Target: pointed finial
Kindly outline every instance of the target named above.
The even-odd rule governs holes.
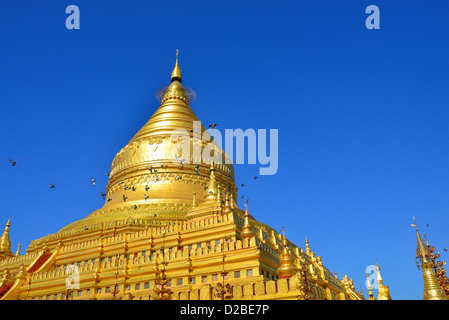
[[[298,270],[294,264],[294,261],[290,254],[290,251],[288,247],[288,242],[285,236],[285,229],[284,226],[282,230],[283,234],[283,238],[282,241],[283,248],[280,261],[280,266],[277,270],[278,275],[282,278],[288,278],[292,276],[298,272]]]
[[[306,235],[306,239],[305,241],[306,245],[306,249],[305,253],[310,256],[311,256],[311,252],[312,253],[310,249],[309,242],[307,237]]]
[[[366,274],[366,278],[367,278],[366,282],[368,290],[369,300],[376,300],[373,294],[373,292],[370,281],[369,274]]]
[[[232,212],[231,207],[229,194],[230,193],[226,192],[225,197],[225,203],[223,209],[223,214],[226,214]]]
[[[176,63],[173,71],[171,77],[171,81],[177,81],[182,82],[182,78],[180,69],[178,63],[178,58],[179,50],[177,50],[176,55]]]
[[[241,234],[242,238],[252,238],[254,235],[254,231],[253,233],[252,227],[249,220],[249,214],[247,205],[245,203],[246,210],[245,208],[244,221],[244,225],[243,225]]]
[[[194,189],[193,194],[193,200],[192,207],[195,208],[196,206],[196,192]]]
[[[9,230],[11,223],[10,224],[11,217],[9,217],[9,219],[7,223],[3,233],[0,239],[0,256],[13,256],[12,252],[10,250],[11,245],[9,237]]]

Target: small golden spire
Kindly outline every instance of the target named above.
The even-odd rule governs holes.
[[[20,249],[21,245],[19,242],[17,250],[15,254],[15,256],[20,256]]]
[[[311,252],[312,253],[310,249],[309,242],[307,237],[306,235],[306,239],[305,241],[306,245],[306,249],[305,253],[310,256],[311,256]]]
[[[388,286],[383,285],[383,280],[381,276],[380,269],[380,268],[377,262],[377,257],[376,260],[376,268],[377,272],[378,290],[378,300],[391,300],[390,293]]]
[[[378,266],[377,257],[376,259],[376,266],[377,274],[377,278],[379,285],[383,285],[383,280],[381,276],[380,269],[379,264]]]
[[[280,278],[289,278],[298,272],[298,270],[294,264],[294,261],[290,254],[290,251],[288,247],[288,242],[285,236],[284,226],[282,230],[283,234],[282,244],[283,246],[283,250],[280,261],[280,266],[277,270],[277,272]]]
[[[196,192],[194,189],[193,194],[193,200],[192,207],[195,208],[196,206]]]
[[[249,220],[249,214],[247,205],[245,203],[246,210],[245,208],[244,222],[244,226],[243,224],[241,235],[243,239],[248,238],[252,238],[254,235],[254,231],[253,233],[252,227]]]
[[[213,162],[211,163],[210,172],[210,176],[209,185],[207,191],[207,192],[204,196],[204,200],[216,200],[217,198],[218,190],[218,186],[215,177],[215,170]]]
[[[368,291],[369,296],[368,300],[376,300],[373,294],[373,293],[370,282],[369,276],[370,275],[366,274],[367,280],[366,279]]]
[[[177,50],[176,53],[176,63],[173,71],[171,77],[171,81],[177,81],[182,82],[182,78],[180,69],[178,63],[178,58],[179,50]]]
[[[229,196],[229,195],[226,191],[225,198],[225,203],[223,209],[223,214],[227,214],[232,212]]]
[[[9,229],[11,224],[10,221],[10,216],[9,219],[7,223],[4,231],[1,237],[0,242],[0,257],[2,256],[4,257],[13,256],[12,252],[10,250],[11,245],[9,237]]]

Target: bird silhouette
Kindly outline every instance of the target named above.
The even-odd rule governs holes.
[[[444,251],[447,252],[448,252],[447,246],[445,249],[444,247]]]
[[[55,188],[54,184],[50,183],[50,188]]]
[[[147,191],[147,193],[150,188],[147,184],[145,187],[145,191]]]
[[[147,166],[147,167],[150,171],[152,173],[154,169],[152,166]]]
[[[18,159],[15,161],[14,161],[9,158],[9,159],[12,164],[12,166],[15,166],[18,160]]]
[[[244,185],[242,182],[241,186],[243,187]]]
[[[133,191],[137,190],[136,189],[133,185],[132,190]]]
[[[96,179],[95,179],[91,177],[91,180],[94,186],[96,185]]]
[[[177,178],[178,180],[182,179],[182,176],[178,175],[177,174]]]
[[[110,198],[107,199],[108,202],[113,200]]]
[[[123,201],[127,201],[125,200],[129,197],[126,197],[123,193]]]
[[[134,205],[133,209],[134,208],[135,211],[137,209],[137,205]]]
[[[108,177],[110,176],[110,172],[108,172],[106,173]]]
[[[259,177],[255,176],[254,179],[255,180]]]
[[[247,198],[246,203],[248,203],[249,199],[248,200]]]
[[[101,191],[101,195],[104,200],[105,198],[106,194],[102,192]]]
[[[147,200],[149,198],[145,193],[144,195],[144,199]]]
[[[429,227],[429,224],[427,224],[426,227]]]
[[[214,123],[208,126],[213,129],[219,124],[216,123]]]

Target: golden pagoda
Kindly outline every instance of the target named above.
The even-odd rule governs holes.
[[[228,156],[212,140],[203,125],[194,130],[199,121],[190,106],[191,96],[183,85],[177,54],[170,85],[161,92],[160,106],[144,125],[113,159],[103,207],[51,234],[31,242],[24,255],[18,251],[15,256],[10,249],[9,234],[11,225],[9,220],[1,239],[0,270],[2,277],[0,285],[0,298],[4,300],[183,300],[211,300],[223,298],[238,300],[296,299],[306,296],[312,299],[345,300],[363,300],[363,296],[354,289],[353,281],[346,275],[341,281],[323,265],[322,258],[312,251],[307,238],[305,251],[271,227],[259,221],[246,210],[239,209],[233,166]],[[218,288],[229,290],[220,295],[214,295]],[[204,153],[210,153],[212,157],[200,157]]]
[[[433,254],[434,248],[424,243],[419,233],[415,218],[414,216],[412,226],[416,228],[417,245],[416,256],[418,269],[421,267],[423,273],[424,283],[424,291],[423,300],[448,300],[448,291],[445,290],[448,284],[447,278],[445,278],[445,271],[442,265],[439,266],[435,264],[435,259]],[[441,271],[444,270],[444,273],[438,273],[438,277],[435,271]]]

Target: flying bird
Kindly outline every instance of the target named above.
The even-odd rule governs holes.
[[[427,224],[426,227],[429,227],[429,224]]]
[[[110,174],[110,173],[108,172],[106,173],[109,178]]]
[[[91,177],[91,180],[94,186],[96,185],[96,179],[95,179]]]
[[[211,127],[213,129],[219,124],[216,123],[214,123],[208,126]]]
[[[106,194],[102,192],[101,191],[101,195],[104,200],[105,198]]]
[[[255,176],[254,179],[255,181],[257,178],[257,176]]]
[[[133,209],[134,208],[135,211],[137,209],[137,205],[134,205]]]
[[[244,185],[242,182],[241,186],[243,187]]]
[[[113,199],[109,198],[107,200],[108,202],[112,200]]]
[[[145,193],[144,195],[144,199],[147,200],[149,198]]]
[[[152,173],[154,169],[152,166],[147,166],[147,167],[150,171]]]
[[[132,190],[133,191],[137,190],[136,189],[133,185]]]
[[[127,201],[125,200],[129,197],[126,197],[123,193],[123,201]]]
[[[54,184],[50,183],[50,188],[55,188]]]
[[[148,193],[148,190],[151,188],[147,185],[146,184],[145,189]]]
[[[177,179],[179,180],[183,178],[179,175],[177,175]]]
[[[445,249],[444,247],[444,251],[447,252],[448,252],[447,246]]]
[[[14,161],[9,158],[9,159],[12,164],[12,166],[15,166],[18,160],[18,159],[15,161]]]

